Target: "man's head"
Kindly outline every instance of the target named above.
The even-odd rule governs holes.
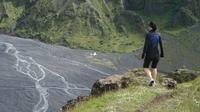
[[[157,29],[157,27],[155,23],[154,22],[150,22],[149,25],[149,26],[148,30],[151,31],[155,32]]]

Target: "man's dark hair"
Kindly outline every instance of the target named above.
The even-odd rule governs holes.
[[[155,23],[154,22],[150,22],[149,25],[149,27],[151,27],[153,32],[155,32],[157,29],[157,27]]]

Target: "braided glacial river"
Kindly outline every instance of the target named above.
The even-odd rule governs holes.
[[[98,79],[115,73],[119,73],[127,70],[132,68],[141,66],[141,62],[132,54],[123,55],[115,54],[105,54],[99,53],[95,56],[91,55],[92,51],[85,50],[71,49],[59,46],[45,44],[40,42],[28,39],[23,39],[15,37],[4,35],[0,35],[0,104],[1,112],[56,112],[61,111],[61,108],[67,101],[80,95],[87,95],[90,91],[93,83]],[[130,60],[127,60],[128,56]]]

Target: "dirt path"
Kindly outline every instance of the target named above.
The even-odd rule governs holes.
[[[172,93],[164,93],[166,94],[162,94],[157,96],[152,100],[149,102],[148,102],[140,107],[140,108],[135,111],[136,112],[145,112],[145,110],[147,110],[151,107],[160,103],[161,102],[171,98],[173,98],[173,97]]]

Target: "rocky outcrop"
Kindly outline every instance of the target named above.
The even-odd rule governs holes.
[[[92,95],[100,95],[108,91],[117,90],[123,88],[128,87],[128,86],[133,80],[133,76],[129,75],[114,75],[103,79],[97,80],[92,87],[91,94]]]
[[[197,78],[198,75],[199,77],[200,73],[199,71],[197,71],[186,69],[178,69],[170,76],[177,81],[179,83],[187,82],[193,80]]]
[[[129,87],[130,84],[134,82],[138,82],[136,80],[137,78],[142,76],[143,78],[145,75],[145,74],[142,69],[133,69],[122,75],[114,75],[101,79],[98,80],[93,84],[91,92],[91,95],[96,96],[102,95],[104,93],[110,91],[117,90]]]
[[[80,96],[67,102],[67,103],[63,108],[63,110],[69,110],[73,108],[78,104],[81,102],[86,101],[87,101],[91,98],[94,98],[102,95],[107,92],[129,87],[130,85],[133,86],[133,85],[136,86],[140,85],[141,86],[147,86],[147,78],[145,74],[142,69],[133,69],[122,75],[115,75],[109,76],[105,78],[97,80],[93,85],[92,87],[91,94],[88,96]],[[157,86],[160,87],[165,87],[169,89],[176,89],[177,84],[177,80],[179,82],[183,82],[191,80],[194,80],[200,73],[199,71],[190,70],[186,69],[177,69],[172,75],[160,74],[160,78],[159,82],[161,86]]]
[[[62,110],[69,110],[75,107],[78,103],[89,100],[90,98],[97,97],[101,95],[106,92],[111,91],[117,90],[129,87],[129,85],[133,82],[136,77],[143,76],[141,77],[145,76],[143,71],[140,69],[133,69],[135,70],[131,70],[126,73],[122,75],[114,75],[101,79],[98,80],[93,84],[91,92],[89,95],[90,96],[79,96],[76,98],[68,101],[66,105],[64,106],[63,106]]]

